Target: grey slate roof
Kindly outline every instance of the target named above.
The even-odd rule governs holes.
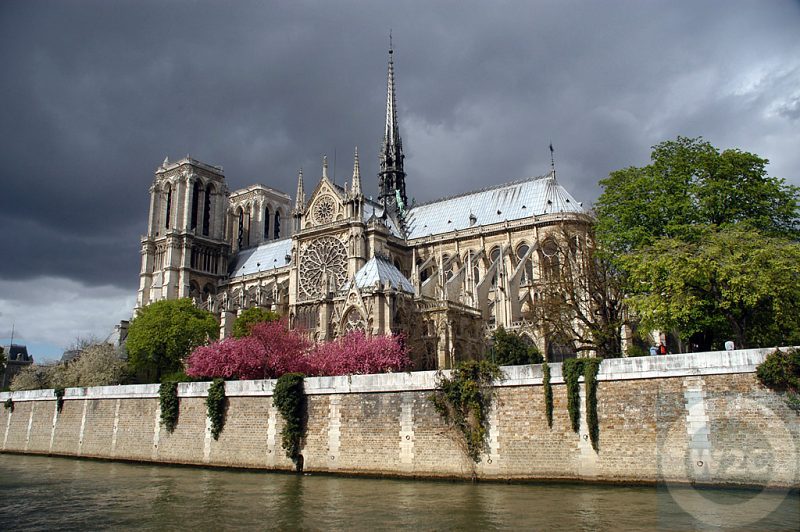
[[[414,288],[410,281],[390,262],[385,259],[377,257],[373,257],[356,273],[355,278],[356,287],[361,288],[373,288],[377,282],[383,285],[388,283],[392,288],[409,293],[414,293]],[[342,289],[349,289],[349,281]]]
[[[286,256],[291,254],[292,241],[291,237],[283,240],[274,241],[262,244],[254,248],[246,249],[241,251],[236,255],[234,267],[230,274],[231,278],[234,278],[282,267],[287,266]]]
[[[408,212],[406,219],[406,228],[409,239],[467,229],[471,227],[489,225],[500,222],[517,220],[529,217],[563,212],[581,213],[585,212],[579,203],[555,180],[555,176],[551,173],[545,176],[527,179],[473,192],[451,197],[412,207]],[[474,222],[469,218],[474,215]]]

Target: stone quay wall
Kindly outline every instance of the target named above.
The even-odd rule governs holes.
[[[602,362],[598,376],[599,451],[592,449],[586,424],[585,391],[581,383],[581,428],[577,434],[571,430],[560,364],[550,364],[554,409],[552,429],[546,422],[541,365],[503,367],[504,379],[497,384],[489,421],[488,452],[477,465],[464,456],[458,435],[443,423],[428,398],[436,385],[436,372],[309,378],[304,382],[307,396],[307,431],[302,450],[305,471],[386,476],[472,478],[503,480],[575,480],[632,483],[665,482],[800,488],[800,416],[788,406],[784,395],[762,387],[753,373],[770,349],[701,353],[607,360]],[[179,384],[180,416],[172,434],[161,425],[157,384],[66,389],[62,411],[58,413],[53,390],[0,393],[0,403],[12,398],[14,409],[0,408],[0,451],[7,452],[274,470],[295,469],[281,447],[282,418],[272,403],[273,380],[226,382],[227,408],[224,428],[217,441],[212,438],[205,403],[209,383]]]

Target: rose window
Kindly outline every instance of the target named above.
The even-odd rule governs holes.
[[[333,219],[335,208],[334,203],[332,198],[328,196],[324,196],[317,201],[314,207],[314,218],[317,223],[321,224],[330,223]]]
[[[347,256],[346,249],[343,243],[334,237],[322,237],[312,242],[301,254],[299,267],[300,281],[300,289],[304,295],[311,298],[320,296],[329,291],[336,291],[346,282],[347,262]]]

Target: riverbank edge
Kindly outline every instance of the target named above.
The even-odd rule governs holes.
[[[564,482],[585,484],[642,485],[681,485],[691,487],[738,489],[800,489],[796,473],[792,482],[775,484],[752,482],[666,478],[650,473],[650,479],[635,475],[616,474],[610,477],[599,472],[586,475],[580,463],[588,447],[579,440],[580,446],[573,451],[571,468],[578,474],[550,475],[509,473],[483,463],[447,467],[427,466],[427,470],[401,470],[388,464],[386,469],[341,465],[335,468],[325,468],[326,448],[313,447],[310,456],[322,453],[322,462],[317,455],[310,464],[307,459],[305,473],[352,477],[387,478],[453,481],[510,482]],[[5,449],[12,417],[7,414],[6,433],[1,452],[8,454],[23,454],[155,465],[159,464],[218,469],[294,473],[291,463],[281,458],[273,458],[270,464],[211,462],[200,462],[201,458],[187,453],[187,460],[154,451],[152,459],[92,454],[79,446],[84,444],[84,425],[89,428],[92,421],[87,422],[86,405],[111,400],[133,399],[154,400],[158,397],[158,384],[67,389],[64,404],[83,404],[83,418],[73,418],[80,427],[80,435],[74,434],[79,443],[76,452],[52,452],[57,423],[62,416],[50,413],[53,425],[50,441],[51,452],[28,448],[28,440],[32,440],[31,427],[36,431],[33,403],[56,402],[52,389],[0,394],[0,401],[9,398],[19,407],[31,403],[15,432],[28,431],[23,449]],[[604,360],[598,375],[599,382],[697,379],[713,376],[732,376],[754,373],[756,367],[773,348],[763,349]],[[437,371],[393,374],[306,378],[306,395],[319,397],[330,396],[331,410],[345,394],[361,402],[376,394],[400,395],[404,392],[416,392],[418,397],[424,397],[436,387]],[[503,367],[503,380],[495,384],[498,390],[523,389],[542,386],[541,365]],[[230,398],[262,398],[271,396],[275,381],[232,381],[226,383],[226,395]],[[193,400],[197,406],[207,394],[209,382],[181,383],[178,390],[179,398]],[[561,394],[564,388],[560,364],[551,364],[551,383]],[[335,424],[328,420],[328,445],[332,443],[331,434],[335,433],[337,446],[351,444],[345,439],[339,442],[341,422],[337,419]],[[761,396],[772,393],[757,384],[751,375],[746,393],[756,389]],[[796,456],[798,434],[796,422],[790,422],[790,439],[794,440],[792,450]],[[39,417],[44,410],[55,411],[55,404],[35,408]],[[206,461],[212,444],[206,434]],[[692,414],[687,402],[687,423]],[[156,426],[156,448],[160,429]],[[563,442],[563,435],[555,434],[556,439]],[[581,418],[585,421],[586,415],[582,407]],[[563,471],[569,470],[570,464],[566,462]],[[200,414],[195,408],[195,423]],[[643,390],[649,386],[633,385]],[[282,454],[279,445],[274,450]],[[449,457],[452,463],[459,461]],[[365,451],[376,451],[374,447]]]

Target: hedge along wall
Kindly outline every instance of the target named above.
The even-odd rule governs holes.
[[[770,350],[744,350],[603,361],[597,376],[598,451],[592,448],[586,423],[585,387],[580,379],[580,432],[573,432],[567,410],[567,396],[559,363],[550,365],[553,402],[553,425],[548,428],[541,365],[504,367],[504,381],[497,383],[489,421],[488,451],[476,466],[461,451],[457,435],[443,423],[428,398],[436,383],[436,372],[424,372],[306,379],[307,409],[306,434],[301,451],[305,471],[402,476],[470,478],[473,473],[484,479],[574,479],[647,483],[665,481],[785,487],[799,487],[800,416],[786,404],[785,397],[758,384],[753,371]],[[58,413],[53,390],[0,394],[0,405],[12,398],[14,408],[0,408],[0,450],[7,452],[93,457],[113,459],[284,470],[295,469],[281,447],[282,418],[272,403],[273,380],[225,382],[227,405],[223,431],[213,440],[205,400],[210,383],[179,384],[180,414],[173,433],[160,425],[159,385],[145,385],[66,389],[62,411]]]

